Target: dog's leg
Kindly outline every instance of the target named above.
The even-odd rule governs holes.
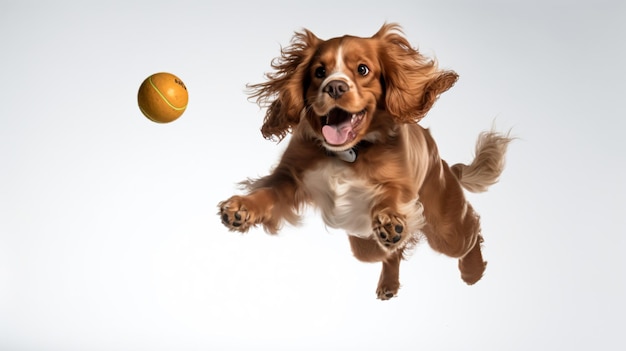
[[[374,239],[364,239],[360,237],[352,236],[348,236],[353,254],[357,259],[361,261],[370,263],[383,261],[389,254],[389,252],[381,247],[379,243]]]
[[[462,279],[468,284],[472,285],[480,280],[482,277],[486,268],[487,262],[483,261],[481,250],[481,244],[483,241],[482,235],[478,235],[478,239],[473,247],[464,257],[460,259],[458,264]]]
[[[382,262],[382,269],[376,293],[378,298],[382,300],[387,300],[397,295],[400,286],[399,277],[399,268],[402,256],[402,250],[397,250],[391,254],[385,249],[380,246],[376,239],[365,239],[349,235],[349,239],[354,256],[361,261],[366,262]]]
[[[236,195],[218,204],[220,217],[224,225],[232,231],[246,232],[250,228],[256,225],[262,225],[266,231],[272,234],[277,233],[284,221],[295,225],[299,219],[299,213],[303,205],[309,201],[308,195],[301,188],[303,173],[308,169],[314,169],[319,161],[327,158],[326,154],[320,151],[318,146],[301,137],[293,136],[278,165],[269,175],[242,183],[248,189],[249,193],[245,195]],[[303,164],[302,159],[308,162]]]
[[[396,296],[400,287],[399,276],[399,269],[402,256],[402,250],[396,250],[382,262],[382,269],[377,289],[377,297],[381,300],[387,300]]]
[[[460,184],[446,163],[442,160],[440,172],[434,172],[427,178],[419,197],[425,205],[424,212],[427,223],[423,230],[431,247],[435,250],[455,258],[459,258],[459,267],[462,279],[469,284],[474,284],[481,278],[486,267],[486,262],[483,262],[480,246],[483,239],[480,233],[480,218],[465,198]]]

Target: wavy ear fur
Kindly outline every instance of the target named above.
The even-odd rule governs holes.
[[[379,54],[381,61],[383,80],[386,93],[385,100],[386,110],[400,122],[408,123],[419,122],[431,108],[441,93],[452,87],[458,79],[458,75],[453,71],[442,70],[438,69],[436,60],[425,57],[411,47],[409,43],[405,38],[399,25],[395,24],[385,24],[373,37],[380,41]]]
[[[261,129],[262,135],[267,139],[281,141],[299,122],[301,112],[304,108],[304,93],[309,80],[308,65],[315,52],[320,39],[311,32],[305,29],[301,32],[296,32],[292,38],[290,46],[281,49],[281,56],[274,59],[271,64],[274,71],[266,74],[267,81],[259,84],[248,85],[250,92],[250,97],[256,99],[259,106],[268,108]]]

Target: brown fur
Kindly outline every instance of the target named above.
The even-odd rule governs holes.
[[[395,296],[399,288],[399,265],[407,251],[424,235],[434,250],[458,259],[462,280],[472,285],[481,278],[485,269],[480,247],[483,240],[478,216],[465,198],[463,188],[476,192],[484,191],[498,180],[504,166],[504,156],[510,137],[491,131],[481,135],[477,143],[475,159],[470,165],[456,164],[451,167],[440,158],[436,144],[429,132],[418,124],[441,94],[453,86],[458,77],[456,73],[439,69],[435,60],[428,59],[412,48],[396,24],[386,24],[373,36],[367,39],[348,35],[323,41],[307,30],[295,34],[292,42],[272,64],[274,72],[267,74],[268,81],[250,86],[251,94],[267,111],[261,131],[265,138],[280,140],[291,134],[288,146],[279,163],[269,175],[247,183],[248,194],[234,196],[219,204],[221,220],[231,230],[243,232],[259,224],[269,233],[277,233],[284,221],[295,224],[304,205],[312,205],[319,208],[327,225],[348,230],[350,246],[356,258],[365,262],[383,262],[376,296],[384,300]],[[338,155],[351,149],[358,150],[358,158],[351,163],[340,160]],[[329,138],[321,131],[331,125],[339,136]]]

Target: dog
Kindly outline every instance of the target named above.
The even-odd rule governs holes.
[[[242,182],[247,193],[233,196],[218,204],[221,221],[231,231],[245,232],[259,224],[270,234],[276,234],[285,222],[295,225],[306,205],[317,207],[326,226],[346,230],[354,257],[361,261],[383,263],[376,293],[378,299],[387,300],[396,296],[400,287],[399,264],[423,236],[433,249],[457,260],[462,280],[471,285],[480,280],[486,267],[481,251],[482,238],[479,217],[465,197],[463,188],[472,192],[482,192],[498,181],[503,169],[506,150],[511,139],[508,135],[491,130],[481,133],[477,141],[474,160],[468,165],[459,163],[451,166],[440,157],[436,144],[429,131],[418,124],[441,94],[453,86],[459,77],[454,71],[438,69],[437,61],[423,55],[408,42],[401,25],[386,22],[372,37],[366,38],[347,35],[323,41],[307,29],[295,33],[290,43],[271,64],[273,71],[266,74],[266,82],[248,85],[250,97],[267,110],[260,132],[267,139],[279,142],[289,135],[289,142],[279,162],[268,176]]]

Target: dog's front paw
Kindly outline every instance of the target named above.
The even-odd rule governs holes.
[[[249,228],[255,224],[255,217],[245,204],[244,198],[240,196],[234,196],[229,199],[220,203],[218,206],[220,210],[219,214],[221,219],[222,223],[232,231],[246,232]]]
[[[373,221],[373,227],[374,233],[379,243],[384,247],[390,250],[394,250],[402,245],[404,241],[406,225],[404,218],[398,215],[390,213],[386,211],[382,211],[376,215]]]

